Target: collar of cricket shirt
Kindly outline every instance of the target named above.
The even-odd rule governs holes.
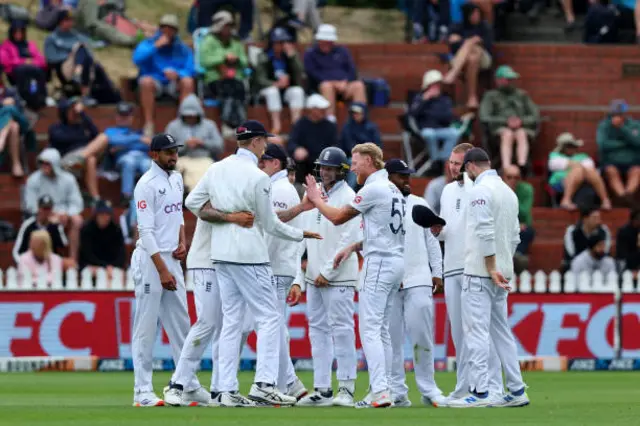
[[[483,172],[476,178],[475,183],[476,184],[477,184],[486,176],[497,176],[497,171],[493,169],[488,169],[490,170],[486,170]]]
[[[258,157],[252,152],[244,148],[239,148],[236,154],[238,157],[251,160],[257,167],[258,164]]]
[[[171,172],[163,169],[154,161],[152,161],[151,164],[151,169],[155,175],[160,175],[162,176],[168,180],[171,175]]]
[[[274,174],[270,177],[272,183],[284,178],[288,178],[288,172],[285,168],[285,170],[282,170]]]
[[[346,184],[344,180],[339,180],[334,183],[334,185],[329,189],[331,190],[327,191],[324,185],[321,185],[322,189],[323,192],[328,195],[338,190],[342,185]]]
[[[375,172],[368,177],[365,182],[364,185],[366,185],[375,181],[383,179],[388,179],[388,172],[384,169],[382,169]]]

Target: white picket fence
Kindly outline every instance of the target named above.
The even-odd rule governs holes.
[[[610,293],[640,293],[640,273],[636,280],[630,271],[625,271],[621,278],[617,273],[612,273],[605,276],[600,272],[596,272],[591,275],[583,274],[577,277],[570,273],[565,274],[563,287],[561,274],[555,271],[547,275],[541,271],[532,274],[526,271],[519,276],[517,283],[512,283],[512,293]],[[25,276],[20,279],[16,268],[12,267],[4,271],[0,270],[0,291],[22,291],[26,290],[43,291],[134,291],[134,284],[132,274],[127,271],[115,270],[109,281],[105,269],[99,269],[94,277],[87,268],[80,273],[73,269],[68,270],[66,274],[66,283],[63,284],[63,277],[61,273],[56,276],[50,286],[47,282],[46,276],[33,277]],[[193,290],[193,283],[187,274],[186,285],[188,291]]]

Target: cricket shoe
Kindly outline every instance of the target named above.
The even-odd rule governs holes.
[[[216,406],[212,404],[211,393],[203,388],[201,387],[193,391],[186,391],[182,392],[182,398],[181,405],[184,406],[194,407],[199,406],[203,407]]]
[[[501,397],[500,400],[490,406],[494,407],[523,407],[529,405],[530,401],[526,392],[521,393],[523,394],[517,395],[512,394],[514,393],[509,393]]]
[[[183,391],[181,388],[168,386],[163,389],[163,396],[165,404],[171,406],[179,406],[183,405],[182,402]]]
[[[297,401],[299,401],[308,394],[308,391],[304,385],[300,380],[301,379],[296,378],[292,383],[288,385],[287,391],[286,395],[296,398]]]
[[[221,393],[219,392],[210,391],[210,402],[209,406],[212,407],[219,407],[220,405],[220,399]]]
[[[484,398],[481,398],[471,393],[461,398],[448,401],[447,406],[451,408],[481,408],[490,406],[494,400],[488,396]]]
[[[134,398],[133,407],[160,407],[165,405],[164,401],[156,396],[154,392],[143,392],[135,394]]]
[[[237,392],[221,392],[219,395],[219,407],[255,407],[256,405],[253,401],[244,396]]]
[[[355,406],[356,409],[367,408],[385,408],[393,406],[393,401],[390,396],[390,392],[387,390],[375,393],[371,393],[366,396],[363,400],[356,403]]]
[[[335,398],[333,398],[332,405],[336,406],[349,407],[353,407],[355,402],[353,393],[345,387],[340,387],[337,394]]]
[[[407,408],[412,406],[412,404],[407,395],[403,395],[398,397],[394,397],[393,406],[395,408]]]
[[[273,385],[264,385],[261,387],[255,383],[253,383],[247,398],[257,403],[265,404],[275,406],[291,406],[296,404],[297,400],[295,397],[289,396],[282,393]]]
[[[421,400],[424,405],[431,406],[438,408],[443,408],[448,406],[448,404],[449,398],[445,397],[445,396],[441,394],[430,398],[424,395],[422,396]]]
[[[320,389],[315,389],[315,391],[299,400],[296,406],[305,407],[323,407],[330,406],[334,405],[333,391],[330,389],[323,391],[318,390]]]

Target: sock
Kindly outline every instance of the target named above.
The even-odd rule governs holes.
[[[513,395],[515,396],[519,396],[523,395],[525,391],[525,387],[523,387],[523,388],[517,391],[512,392]]]
[[[482,392],[472,391],[472,394],[477,397],[481,399],[484,399],[488,397],[488,391]]]
[[[274,385],[272,384],[261,382],[257,382],[255,383],[259,388],[274,387]]]
[[[351,394],[354,394],[355,390],[355,380],[340,380],[339,383],[339,387],[347,389]]]
[[[314,390],[319,393],[324,397],[329,397],[333,396],[333,390],[330,388],[315,388]]]
[[[171,389],[177,389],[181,391],[183,391],[183,385],[182,385],[175,383],[171,382],[169,386],[170,386]]]
[[[216,399],[220,394],[220,392],[215,391],[211,391],[210,393],[211,395],[211,399]]]

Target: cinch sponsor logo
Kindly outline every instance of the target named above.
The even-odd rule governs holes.
[[[288,207],[286,203],[275,201],[273,201],[273,204],[274,208],[285,209],[289,208]]]
[[[478,199],[473,201],[472,200],[471,206],[474,207],[477,205],[485,205],[486,203],[486,201],[482,199]]]
[[[170,214],[176,212],[181,212],[182,210],[182,202],[178,202],[180,203],[176,203],[165,205],[164,210],[164,211],[166,214]]]

